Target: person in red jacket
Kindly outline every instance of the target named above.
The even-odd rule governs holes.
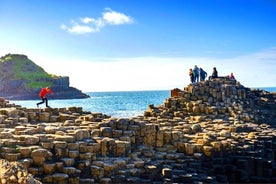
[[[54,94],[49,87],[44,87],[46,88],[42,88],[39,94],[39,95],[42,100],[41,102],[37,103],[37,107],[39,107],[40,104],[46,103],[46,107],[51,107],[49,106],[48,105],[48,98],[47,100],[46,96],[49,92],[49,94]]]

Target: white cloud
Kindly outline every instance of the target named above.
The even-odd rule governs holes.
[[[107,11],[103,13],[103,18],[108,24],[119,25],[124,24],[128,24],[133,22],[132,18],[122,13],[117,12],[110,10]]]
[[[69,32],[78,34],[82,34],[94,32],[97,32],[98,30],[97,28],[95,29],[91,27],[84,25],[74,25],[73,27],[68,29]]]
[[[96,18],[88,17],[80,18],[79,21],[71,21],[71,25],[69,26],[68,26],[64,24],[61,25],[61,29],[65,30],[71,33],[78,34],[84,34],[88,33],[99,32],[104,26],[109,25],[120,25],[133,23],[133,19],[131,17],[119,12],[114,11],[110,9],[106,9],[105,12],[102,13],[102,17]]]
[[[85,23],[86,24],[87,24],[94,21],[95,19],[87,17],[83,18],[81,18],[81,22]]]
[[[88,60],[81,59],[77,60],[71,60],[67,58],[62,59],[41,57],[33,58],[29,55],[30,59],[36,62],[48,72],[54,74],[70,77],[70,85],[86,92],[93,91],[120,91],[143,90],[157,90],[178,88],[182,89],[190,83],[189,79],[188,70],[195,65],[201,67],[210,75],[214,66],[217,67],[220,76],[225,76],[233,72],[239,82],[246,87],[276,87],[276,48],[269,49],[259,52],[232,58],[223,59],[211,58],[203,58],[173,57],[169,58],[153,57],[121,58],[107,58]]]
[[[256,53],[255,56],[260,59],[275,59],[276,57],[276,47],[273,47],[271,48],[261,52]]]

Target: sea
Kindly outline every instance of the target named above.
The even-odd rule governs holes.
[[[133,91],[99,92],[86,92],[91,98],[81,99],[57,100],[51,99],[49,95],[48,101],[49,105],[53,108],[65,108],[74,106],[77,107],[82,107],[84,111],[96,112],[105,114],[113,117],[122,118],[129,118],[138,116],[142,115],[147,110],[149,105],[159,106],[163,104],[166,99],[170,97],[170,90],[153,90],[151,91]],[[30,108],[36,108],[36,104],[40,100],[19,100],[15,101],[10,101],[10,102],[23,107]],[[256,89],[260,89],[265,90],[271,92],[276,92],[276,87],[264,87],[260,88],[253,88]],[[42,104],[39,108],[44,108],[46,104]]]

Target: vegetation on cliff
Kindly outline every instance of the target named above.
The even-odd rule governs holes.
[[[58,77],[55,75],[51,75],[44,71],[44,69],[37,65],[26,56],[24,55],[8,54],[0,58],[0,81],[7,80],[13,81],[14,80],[21,80],[26,81],[26,87],[29,88],[34,89],[42,86],[46,86],[51,85],[50,80],[50,79]]]
[[[69,87],[69,77],[65,77],[59,76],[52,74],[47,73],[43,68],[37,65],[32,61],[25,55],[13,54],[8,54],[0,58],[0,96],[4,97],[8,99],[33,99],[37,98],[37,93],[42,87],[49,86],[55,88],[58,95],[54,96],[57,98],[87,98],[88,96],[84,94],[79,90],[75,88]],[[62,91],[66,91],[66,95],[62,95]]]

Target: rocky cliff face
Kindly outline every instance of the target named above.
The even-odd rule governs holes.
[[[275,118],[276,94],[258,90],[252,90],[241,85],[236,81],[221,78],[203,82],[172,91],[172,97],[165,100],[164,104],[157,107],[150,105],[147,111],[142,115],[130,118],[121,118],[111,117],[101,113],[93,113],[85,111],[80,107],[33,109],[28,109],[8,103],[5,99],[0,98],[0,158],[8,161],[21,163],[28,172],[22,171],[25,175],[32,174],[33,178],[45,184],[56,183],[82,184],[93,183],[239,183],[276,183],[276,176],[276,137]],[[8,172],[0,176],[5,181],[4,176],[11,176],[12,181],[17,178],[19,183],[21,174],[8,175],[13,169],[8,169],[2,172]]]
[[[46,72],[40,67],[30,60],[24,55],[9,54],[0,58],[0,96],[4,97],[10,100],[22,100],[39,99],[38,94],[41,88],[47,86],[51,87],[55,94],[50,97],[56,99],[64,99],[85,98],[90,97],[74,87],[70,87],[69,77],[65,76],[61,76],[51,75]]]

